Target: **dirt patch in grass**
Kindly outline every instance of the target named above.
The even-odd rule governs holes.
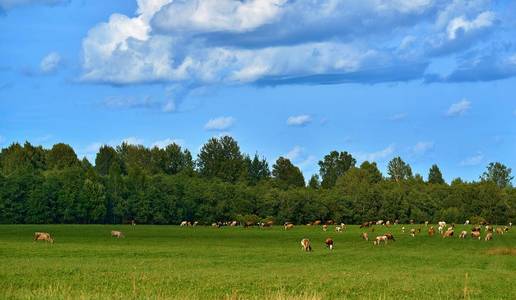
[[[504,248],[492,248],[486,251],[486,254],[491,255],[503,255],[516,256],[516,248],[512,248],[506,247]]]

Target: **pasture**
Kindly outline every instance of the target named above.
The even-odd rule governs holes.
[[[208,227],[93,225],[1,225],[0,230],[0,299],[287,299],[516,299],[516,233],[514,228],[503,235],[495,235],[493,241],[459,239],[458,234],[464,227],[469,230],[472,226],[457,226],[454,238],[428,237],[424,224],[421,233],[412,238],[408,231],[420,225],[398,225],[387,229],[377,225],[374,233],[369,232],[370,239],[383,232],[392,232],[397,241],[378,246],[360,239],[361,229],[356,226],[348,226],[346,231],[337,234],[332,225],[326,233],[319,227],[298,226],[286,232],[281,225],[272,228]],[[34,231],[48,231],[56,239],[54,244],[31,241]],[[311,239],[313,252],[301,251],[300,240],[305,237]],[[324,240],[331,236],[335,242],[335,250],[329,251],[324,245]],[[110,230],[121,230],[126,238],[111,238]],[[401,226],[405,226],[405,233],[401,232]]]

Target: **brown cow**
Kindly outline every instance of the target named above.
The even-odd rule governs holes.
[[[415,237],[416,231],[415,229],[411,229],[410,231],[410,235],[413,237]]]
[[[485,241],[488,241],[493,239],[493,234],[492,232],[488,232],[485,237]]]
[[[367,242],[368,240],[368,233],[367,232],[363,232],[361,235],[362,239],[366,240]]]
[[[473,238],[477,238],[479,240],[481,239],[481,235],[480,231],[472,231],[471,233],[471,237]]]
[[[120,231],[111,231],[111,237],[122,238],[124,238],[125,237],[123,233]]]
[[[329,238],[328,237],[325,241],[326,246],[331,250],[333,250],[334,243],[333,239]]]
[[[459,238],[464,239],[465,239],[467,235],[467,231],[461,231],[461,234],[460,232]]]
[[[431,238],[435,233],[435,230],[433,226],[431,226],[428,230],[428,234]]]
[[[365,222],[361,224],[359,228],[369,227],[370,225],[370,223],[369,222]]]
[[[322,228],[324,230],[322,231],[327,231],[328,227],[328,225],[324,224]]]
[[[452,229],[450,230],[449,228],[447,231],[443,233],[443,238],[450,237],[452,237],[454,233],[454,230]]]
[[[34,242],[41,240],[45,241],[46,242],[50,242],[52,245],[54,241],[54,240],[50,234],[46,232],[35,232],[34,235]]]
[[[302,249],[305,251],[312,251],[310,240],[306,238],[305,238],[301,240]]]
[[[504,230],[500,227],[497,227],[496,230],[496,234],[503,235],[504,234]]]
[[[320,225],[321,224],[321,220],[317,220],[313,222],[313,225]]]
[[[294,224],[290,223],[285,223],[284,228],[286,230],[288,230],[294,228]]]
[[[385,235],[389,241],[390,240],[395,241],[395,240],[394,236],[390,233],[386,233]]]

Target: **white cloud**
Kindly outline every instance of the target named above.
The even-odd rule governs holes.
[[[484,156],[482,153],[479,153],[475,155],[467,158],[461,161],[460,164],[462,166],[474,166],[478,165],[483,162]]]
[[[407,115],[406,113],[397,113],[399,114],[395,114],[389,117],[389,120],[392,121],[399,121],[405,119],[406,119]]]
[[[61,63],[61,56],[56,52],[52,52],[43,58],[40,64],[40,68],[43,73],[51,73],[57,70],[57,69]]]
[[[451,105],[447,111],[446,114],[447,116],[452,117],[464,115],[471,107],[471,102],[466,99],[464,99],[460,101]]]
[[[128,137],[124,139],[123,138],[122,142],[130,145],[143,145],[145,140],[134,137]]]
[[[172,112],[176,111],[176,107],[175,102],[170,100],[170,101],[165,102],[162,109],[164,113],[165,112]]]
[[[395,150],[395,146],[391,144],[387,147],[381,150],[375,152],[365,153],[357,153],[356,156],[359,160],[373,162],[385,159],[393,154]]]
[[[210,119],[204,126],[205,130],[214,130],[219,131],[226,130],[230,128],[234,125],[235,121],[236,120],[232,117],[218,117],[220,118]]]
[[[152,147],[157,147],[163,149],[167,147],[168,145],[172,144],[176,144],[184,147],[185,141],[181,139],[177,139],[165,138],[167,139],[155,141],[152,145]]]
[[[295,116],[290,116],[287,120],[287,124],[290,126],[302,126],[306,125],[312,121],[312,119],[310,115],[299,115]]]
[[[298,146],[294,146],[289,152],[284,155],[284,157],[289,159],[289,160],[293,161],[297,160],[301,156],[304,151],[304,150],[302,147]]]
[[[472,31],[483,29],[492,26],[495,20],[495,14],[490,11],[486,11],[481,13],[473,20],[469,21],[463,16],[452,19],[449,23],[446,29],[448,39],[453,40],[457,38],[460,34],[464,35]]]
[[[434,148],[434,142],[429,142],[421,141],[417,143],[416,144],[412,149],[412,152],[417,155],[423,155]]]

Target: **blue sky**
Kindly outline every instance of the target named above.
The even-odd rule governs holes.
[[[60,142],[70,143],[80,155],[92,159],[101,144],[117,145],[124,140],[149,146],[178,142],[196,153],[209,137],[228,134],[236,138],[244,152],[264,155],[271,163],[281,155],[289,157],[308,176],[318,171],[317,161],[331,150],[349,151],[360,161],[375,160],[384,172],[387,161],[399,155],[425,177],[430,166],[437,162],[448,181],[456,177],[475,181],[490,161],[499,161],[513,168],[516,164],[516,4],[511,1],[370,0],[358,1],[323,0],[311,1],[277,0],[245,1],[171,0],[106,1],[62,0],[0,0],[0,146],[5,147],[11,143],[28,141],[47,146]]]

